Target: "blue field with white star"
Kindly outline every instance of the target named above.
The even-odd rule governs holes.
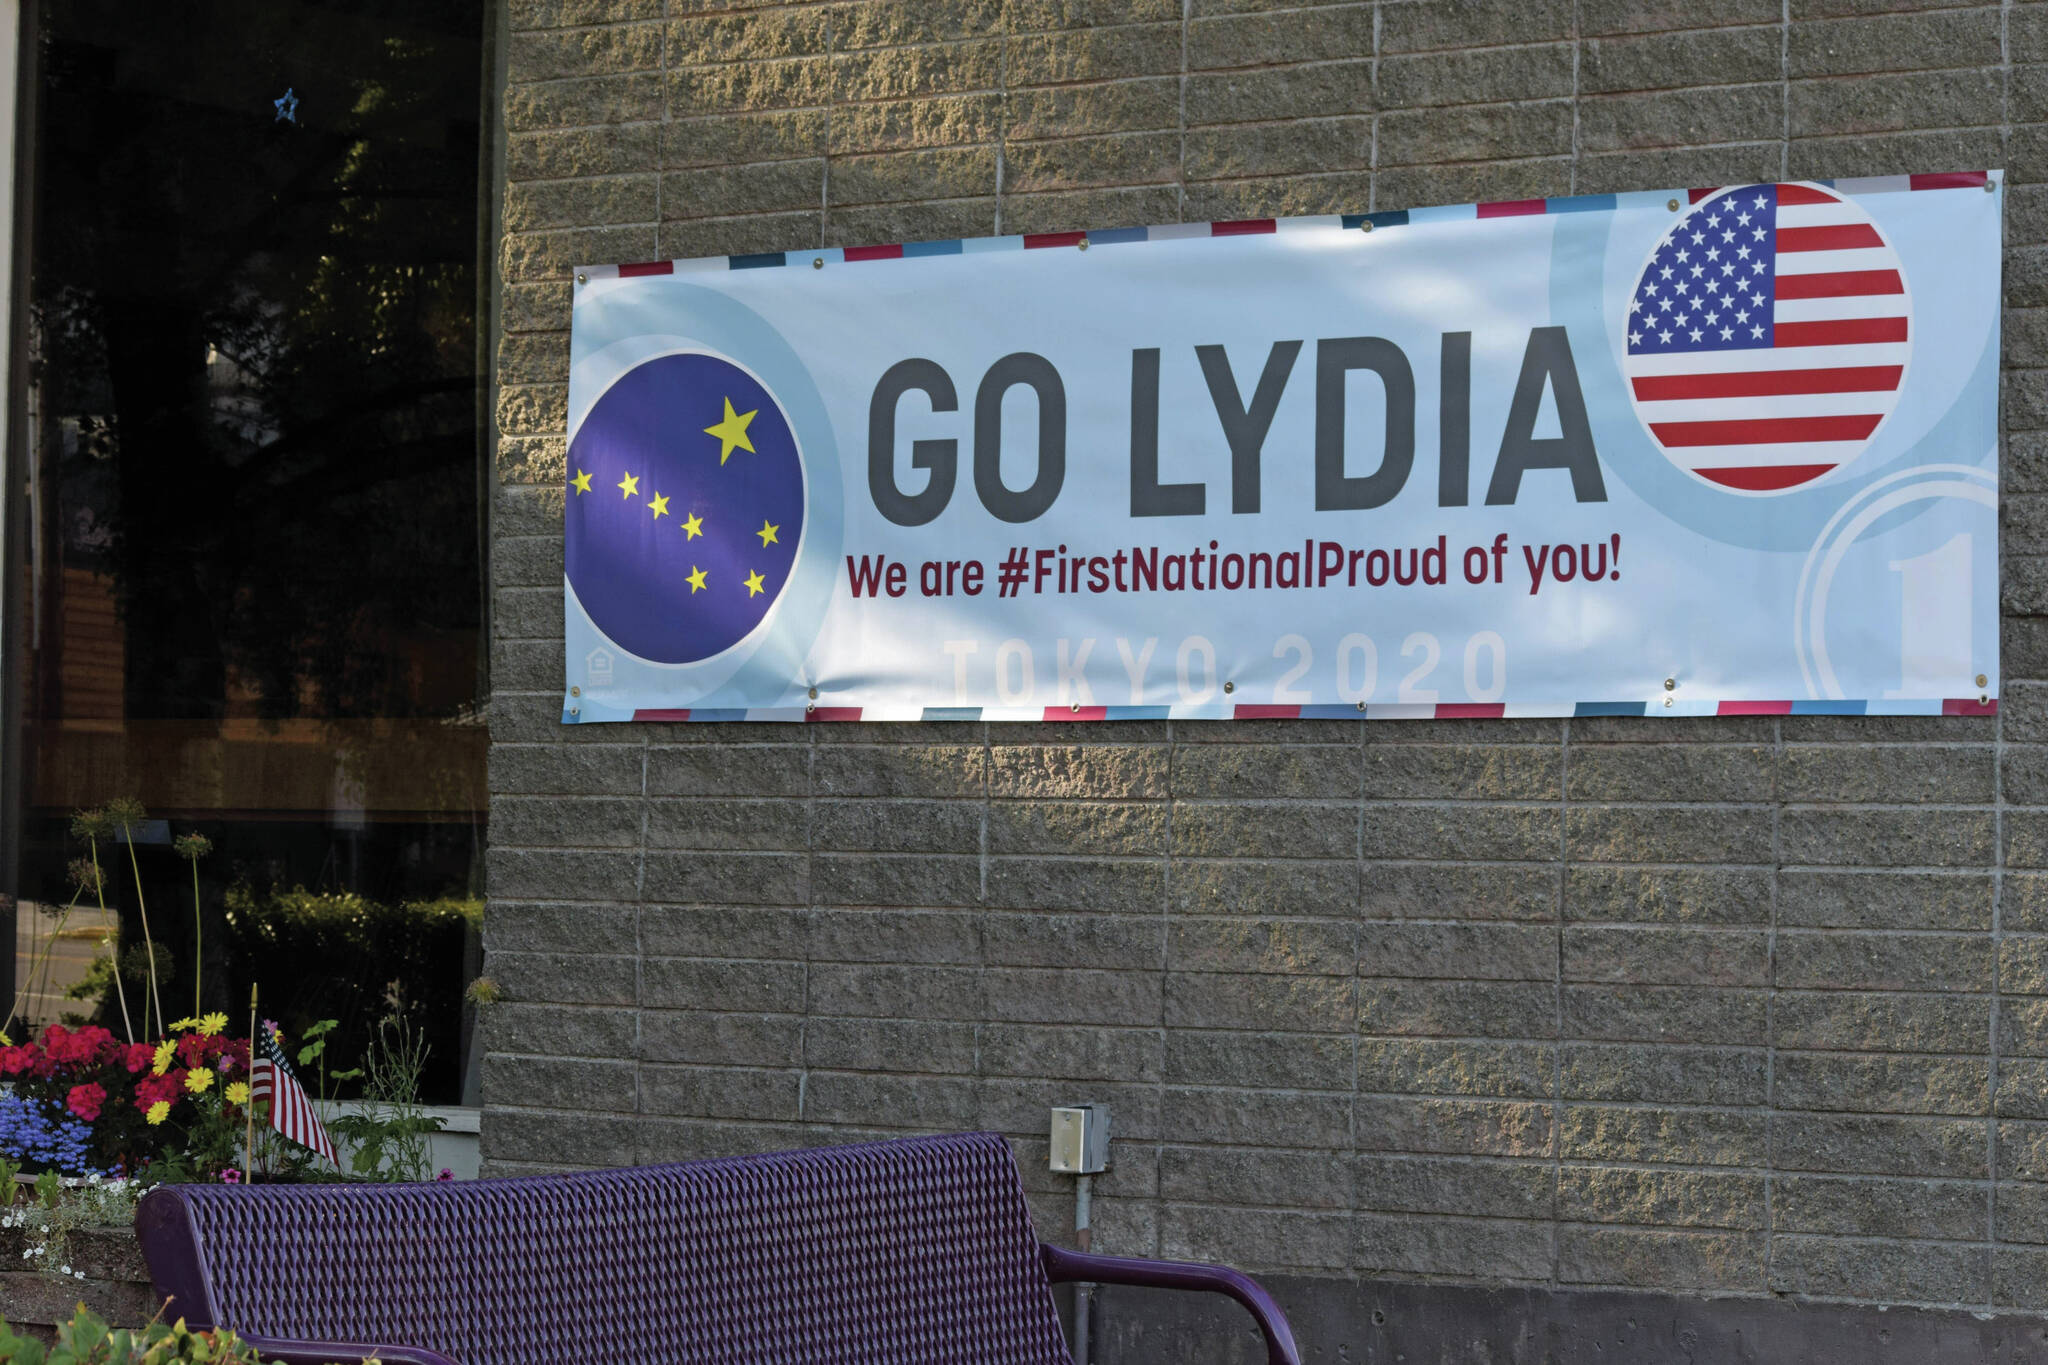
[[[763,621],[789,580],[804,521],[805,491],[801,457],[788,423],[772,395],[743,369],[715,356],[683,353],[647,360],[620,378],[595,404],[568,450],[565,563],[569,585],[598,629],[625,651],[652,662],[678,664],[709,659],[744,639]]]

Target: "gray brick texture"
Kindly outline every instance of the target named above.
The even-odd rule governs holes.
[[[1098,1198],[1098,1247],[1342,1278],[1423,1277],[2048,1311],[2048,4],[1925,7],[1902,0],[1411,0],[1279,8],[1248,0],[894,0],[790,5],[694,0],[509,0],[495,494],[489,967],[507,993],[487,1022],[485,1157],[497,1172],[678,1159],[939,1129],[990,1127],[1012,1135],[1046,1236],[1070,1226],[1070,1186],[1044,1172],[1047,1106],[1087,1098],[1113,1105],[1118,1141]],[[2006,167],[2004,704],[1997,718],[1053,725],[561,726],[561,491],[570,266],[590,262],[1804,177]]]

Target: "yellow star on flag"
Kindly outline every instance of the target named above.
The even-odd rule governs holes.
[[[650,503],[654,517],[658,519],[661,516],[667,514],[669,498],[656,492]]]
[[[757,572],[750,572],[745,581],[749,597],[761,594],[764,590],[762,575]]]
[[[718,438],[721,443],[720,462],[722,466],[736,447],[753,453],[755,449],[747,433],[750,422],[758,413],[758,409],[742,414],[736,413],[730,399],[726,398],[724,402],[724,418],[718,423],[704,429],[705,433]]]
[[[705,572],[693,564],[691,573],[687,577],[691,592],[694,594],[706,586],[706,577]]]
[[[777,534],[780,528],[764,519],[763,528],[755,534],[762,539],[764,548],[769,544],[777,543]]]
[[[693,539],[702,535],[702,518],[693,513],[686,516],[682,524],[687,539]]]
[[[622,492],[622,496],[629,498],[637,491],[637,477],[627,472],[618,485]]]
[[[580,468],[571,483],[579,495],[591,491],[591,476]]]

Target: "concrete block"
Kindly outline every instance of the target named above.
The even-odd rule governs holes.
[[[1355,1267],[1361,1272],[1397,1275],[1449,1275],[1509,1281],[1547,1281],[1554,1263],[1552,1234],[1549,1224],[1491,1219],[1471,1220],[1429,1216],[1361,1214],[1356,1217]]]
[[[1560,1095],[1567,1099],[1615,1103],[1749,1107],[1766,1103],[1766,1053],[1761,1049],[1703,1045],[1605,1044],[1572,1042],[1560,1047]]]
[[[1772,877],[1765,869],[1706,867],[1671,867],[1637,868],[1593,865],[1567,867],[1564,876],[1564,916],[1567,921],[1721,925],[1766,925],[1771,917]]]

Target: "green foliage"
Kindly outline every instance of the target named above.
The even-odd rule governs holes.
[[[327,1018],[308,1025],[301,1035],[307,1043],[298,1049],[296,1056],[297,1065],[302,1068],[315,1067],[317,1079],[316,1096],[323,1101],[329,1098],[328,1082],[360,1079],[366,1073],[362,1067],[339,1070],[329,1074],[326,1064],[327,1035],[339,1026],[337,1019]]]
[[[112,839],[116,823],[104,808],[83,809],[74,813],[71,824],[71,834],[75,839],[89,844]]]
[[[262,1000],[287,1004],[269,1006],[286,1033],[321,1049],[299,1063],[324,1069],[327,1082],[357,1082],[377,1029],[378,1005],[363,985],[398,978],[409,1022],[419,1032],[441,1040],[460,1037],[463,981],[459,973],[466,939],[481,921],[481,900],[456,898],[390,903],[346,892],[317,893],[301,887],[260,892],[245,884],[229,888],[224,899],[227,958],[236,964],[261,963]],[[460,1087],[459,1060],[452,1048],[429,1059],[422,1092],[450,1096]],[[233,995],[245,994],[251,982],[242,977],[231,984]],[[327,1030],[315,1031],[322,1020],[339,1021]],[[355,1086],[344,1083],[338,1092],[351,1095]]]
[[[420,1085],[430,1048],[409,1022],[397,982],[386,993],[387,1012],[380,1020],[365,1058],[364,1100],[360,1112],[335,1116],[327,1125],[334,1134],[355,1148],[350,1160],[352,1173],[369,1180],[419,1182],[430,1178],[430,1136],[444,1127],[442,1119],[424,1114],[420,1101]]]
[[[90,1176],[67,1187],[52,1173],[36,1179],[34,1199],[0,1211],[0,1228],[20,1231],[24,1240],[23,1267],[67,1278],[82,1279],[86,1276],[71,1265],[71,1234],[83,1228],[132,1227],[142,1187],[137,1181]],[[10,1359],[0,1351],[0,1362]]]
[[[256,1365],[264,1365],[262,1356],[231,1331],[193,1332],[181,1320],[169,1325],[157,1320],[140,1329],[113,1328],[81,1303],[70,1321],[56,1327],[57,1345],[47,1348],[34,1339],[18,1336],[0,1318],[0,1360],[16,1365]]]

